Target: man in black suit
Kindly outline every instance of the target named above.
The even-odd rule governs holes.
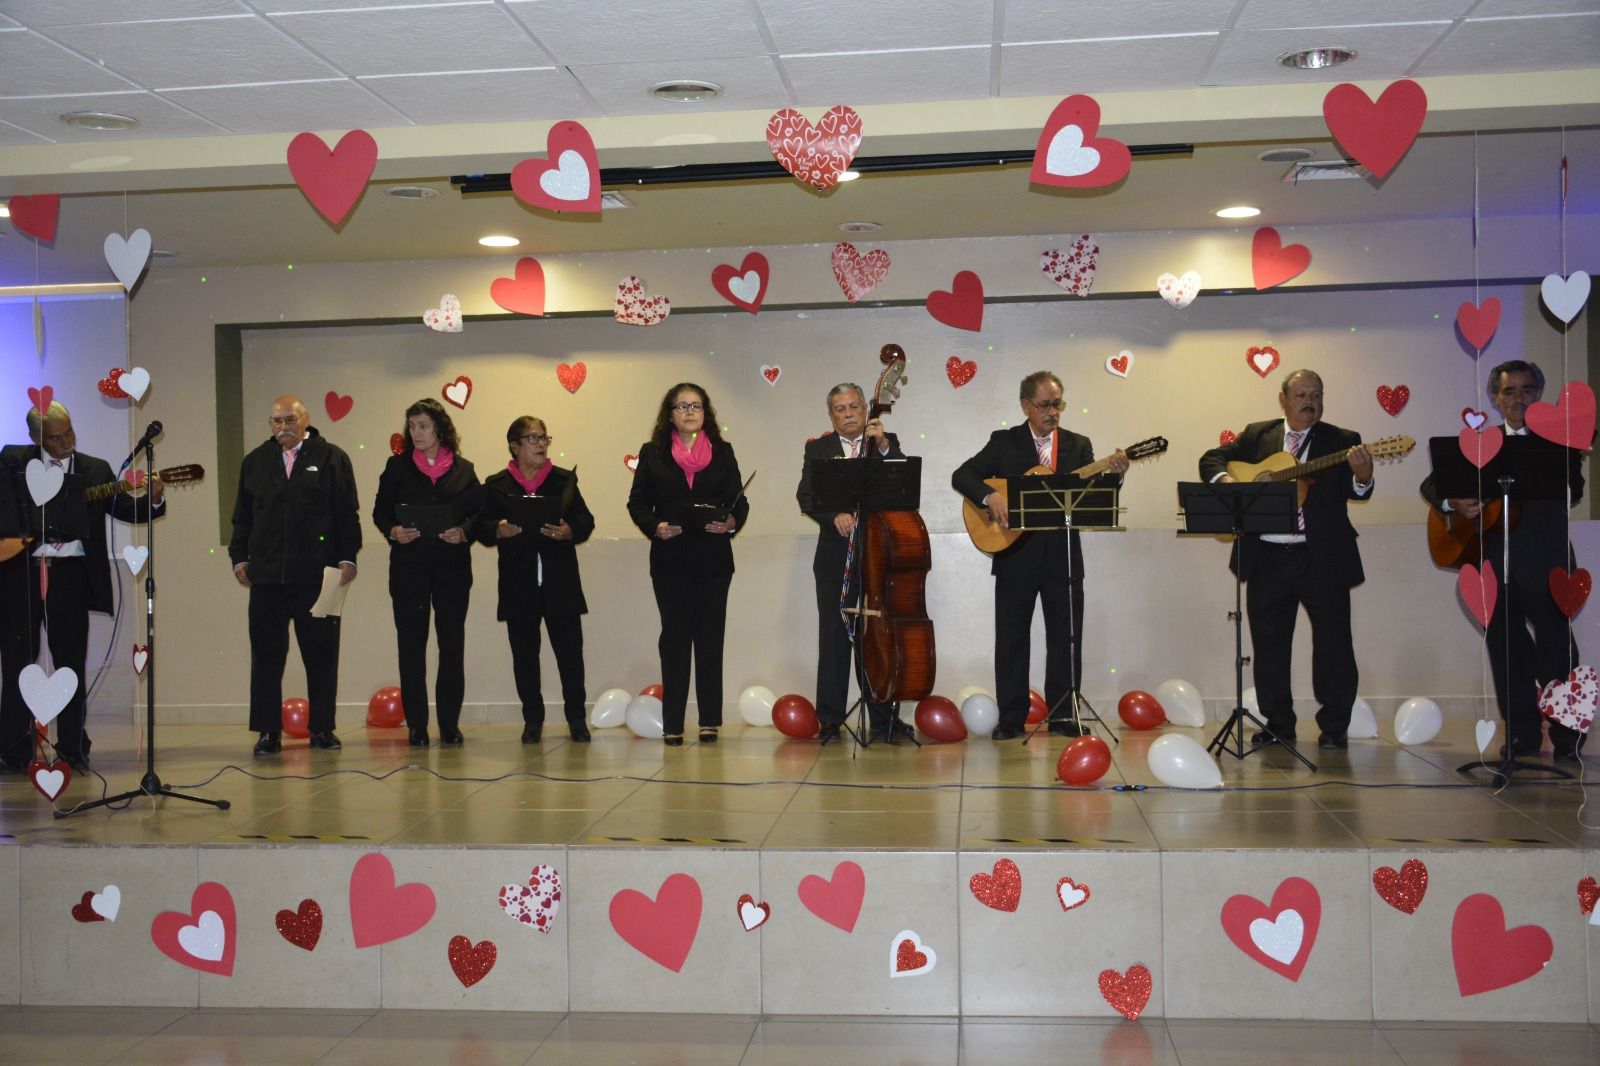
[[[16,525],[28,539],[23,551],[0,564],[0,657],[3,661],[3,687],[0,691],[0,770],[22,773],[33,752],[32,713],[22,700],[18,680],[21,671],[40,657],[40,624],[44,625],[54,671],[70,668],[78,677],[78,688],[57,718],[57,754],[79,773],[88,771],[91,742],[85,730],[87,686],[86,667],[90,611],[109,613],[113,610],[110,565],[105,521],[108,514],[129,523],[144,521],[153,505],[158,516],[164,512],[161,482],[153,481],[147,500],[116,494],[91,502],[85,499],[85,489],[117,482],[107,461],[78,452],[70,414],[61,403],[51,403],[43,414],[36,408],[28,410],[27,423],[32,445],[6,446],[1,459],[18,513]],[[64,475],[61,491],[41,505],[34,506],[25,484],[26,465],[35,459]],[[47,573],[47,585],[41,588],[41,570]]]
[[[1001,741],[1022,734],[1029,709],[1028,675],[1031,656],[1031,629],[1035,600],[1042,600],[1046,635],[1045,697],[1051,709],[1050,733],[1073,736],[1081,732],[1071,700],[1082,684],[1083,562],[1079,534],[1075,528],[1064,537],[1051,531],[1024,535],[1014,546],[994,556],[991,570],[995,578],[995,669],[999,722],[991,737]],[[951,483],[962,496],[988,511],[991,520],[1009,529],[1007,507],[1001,495],[985,485],[985,478],[1021,476],[1042,465],[1062,475],[1095,461],[1089,438],[1058,426],[1064,403],[1061,379],[1049,371],[1038,371],[1022,379],[1019,398],[1025,423],[993,432],[985,447],[955,470]],[[1096,486],[1119,486],[1130,462],[1120,448],[1110,459],[1108,471],[1089,482]]]
[[[259,734],[253,753],[266,756],[281,751],[282,681],[292,621],[307,676],[310,747],[337,751],[342,746],[335,733],[340,618],[336,614],[316,619],[309,612],[319,597],[325,568],[338,567],[342,585],[354,580],[361,537],[356,487],[348,455],[317,434],[303,405],[293,394],[274,399],[269,420],[272,436],[245,456],[241,465],[229,549],[235,579],[249,591],[249,634],[251,645],[250,729]]]
[[[1582,452],[1567,449],[1569,501],[1542,499],[1521,501],[1511,541],[1510,570],[1487,627],[1486,638],[1500,714],[1507,723],[1507,741],[1514,756],[1536,756],[1543,745],[1542,718],[1538,709],[1538,695],[1551,680],[1564,679],[1580,661],[1569,621],[1555,602],[1548,585],[1551,570],[1575,568],[1568,536],[1568,511],[1583,497]],[[1508,436],[1527,436],[1526,409],[1541,399],[1545,384],[1544,374],[1536,364],[1514,359],[1492,369],[1487,392],[1504,419],[1501,431]],[[1478,497],[1440,499],[1431,474],[1421,485],[1422,494],[1435,507],[1473,521],[1483,507]],[[1548,729],[1556,761],[1579,761],[1584,735],[1552,720]],[[1484,556],[1500,568],[1504,545],[1501,526],[1483,536]],[[1499,498],[1490,484],[1484,495]]]
[[[845,719],[851,677],[852,641],[841,608],[857,600],[860,581],[860,559],[852,557],[848,588],[845,582],[845,566],[856,525],[855,514],[818,511],[814,501],[813,471],[816,464],[835,459],[858,459],[875,454],[881,457],[903,457],[895,435],[886,433],[879,419],[869,420],[863,390],[854,383],[841,383],[830,390],[826,403],[834,431],[807,443],[802,475],[796,494],[801,511],[820,525],[813,566],[818,613],[818,651],[816,707],[821,728],[819,738],[824,745],[838,738]],[[867,701],[873,739],[889,738],[895,730],[910,731],[898,718],[898,704]]]
[[[1313,691],[1318,702],[1319,748],[1345,749],[1351,709],[1357,694],[1358,672],[1351,631],[1350,589],[1365,580],[1355,533],[1348,514],[1348,501],[1369,499],[1373,490],[1373,462],[1357,433],[1323,422],[1323,382],[1317,373],[1302,368],[1284,378],[1279,399],[1284,418],[1250,424],[1234,442],[1206,451],[1198,463],[1202,479],[1229,482],[1228,462],[1258,463],[1284,451],[1304,462],[1349,448],[1346,462],[1311,477],[1305,501],[1298,513],[1296,533],[1244,535],[1229,563],[1247,584],[1246,607],[1254,653],[1253,672],[1259,706],[1267,728],[1252,735],[1252,746],[1295,740],[1296,722],[1291,685],[1292,641],[1301,605],[1311,621],[1313,648]]]

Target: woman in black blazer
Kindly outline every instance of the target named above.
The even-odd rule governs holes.
[[[540,674],[540,619],[544,620],[560,676],[565,715],[572,740],[587,743],[591,737],[585,721],[586,697],[581,616],[587,612],[574,545],[584,543],[594,530],[594,520],[579,490],[575,471],[557,467],[547,458],[551,437],[543,420],[524,415],[513,422],[506,433],[511,462],[485,480],[485,501],[477,522],[477,540],[497,548],[499,560],[498,619],[506,623],[515,680],[524,718],[523,744],[540,743],[545,712]],[[511,500],[535,496],[560,500],[560,521],[531,530],[516,523]]]
[[[715,743],[722,718],[722,657],[727,597],[734,569],[731,539],[747,518],[749,505],[741,490],[741,478],[732,446],[722,439],[714,409],[704,389],[690,382],[671,387],[662,399],[651,439],[641,446],[628,503],[629,517],[651,541],[650,572],[661,621],[659,648],[662,675],[664,744],[682,745],[691,656],[693,652],[701,743]]]
[[[380,478],[372,518],[391,544],[389,585],[397,634],[401,690],[411,747],[427,747],[429,710],[425,661],[431,607],[438,644],[438,662],[435,697],[441,745],[461,745],[459,720],[464,693],[465,623],[472,581],[469,532],[481,503],[482,488],[471,463],[459,454],[459,438],[448,414],[437,400],[423,398],[406,409],[406,432],[410,447],[389,459]],[[420,509],[403,521],[399,511],[401,504]],[[431,528],[429,535],[412,522]]]

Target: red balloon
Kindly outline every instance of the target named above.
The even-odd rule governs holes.
[[[792,738],[803,739],[816,736],[820,730],[820,723],[814,705],[806,697],[796,694],[786,694],[775,702],[772,711],[773,725],[784,735]]]
[[[282,723],[283,731],[292,737],[304,739],[309,736],[309,703],[305,698],[293,697],[284,700],[282,704]]]
[[[1139,690],[1131,690],[1122,696],[1118,704],[1118,713],[1122,720],[1134,730],[1156,729],[1166,723],[1166,715],[1158,700],[1152,694]]]
[[[370,699],[366,720],[369,727],[388,728],[398,727],[405,723],[405,717],[401,691],[398,687],[391,686],[378,689]]]
[[[1029,689],[1029,709],[1026,721],[1028,725],[1033,725],[1042,721],[1048,716],[1049,707],[1043,695],[1036,690]]]
[[[1110,750],[1104,741],[1092,734],[1076,738],[1064,748],[1058,760],[1057,769],[1058,778],[1069,785],[1084,785],[1094,782],[1104,775],[1111,766],[1112,759]]]
[[[967,739],[968,732],[959,710],[951,700],[943,696],[931,695],[921,700],[916,706],[913,717],[916,728],[933,741],[947,743],[961,742]]]
[[[653,683],[640,690],[639,695],[643,696],[647,695],[652,696],[658,699],[664,699],[664,686],[660,683]]]

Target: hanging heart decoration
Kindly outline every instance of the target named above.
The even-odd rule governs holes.
[[[592,137],[584,126],[576,121],[566,120],[553,124],[547,136],[547,159],[526,159],[516,164],[511,173],[512,191],[517,198],[533,207],[561,213],[597,213],[601,211],[601,181],[598,160]]]
[[[623,463],[626,469],[632,472],[636,472],[639,458],[639,455],[628,453],[623,458]]]
[[[107,234],[103,242],[103,252],[105,260],[125,291],[131,292],[146,268],[152,251],[152,238],[148,231],[142,228],[137,230],[126,239],[116,233]]]
[[[391,434],[390,440],[390,449],[392,454],[397,456],[403,454],[406,449],[406,443],[404,435],[398,432]]]
[[[1541,716],[1584,735],[1590,731],[1600,699],[1600,673],[1593,667],[1580,665],[1564,680],[1552,680],[1541,693],[1538,706]]]
[[[28,778],[33,788],[48,800],[52,802],[63,793],[70,783],[72,776],[71,768],[66,762],[60,759],[47,763],[42,760],[35,759],[28,764]]]
[[[22,668],[18,676],[17,683],[24,703],[37,721],[44,725],[49,725],[69,703],[77,692],[80,679],[71,667],[61,667],[49,674],[38,663],[31,663]]]
[[[1238,438],[1238,434],[1234,431],[1230,429],[1225,429],[1219,433],[1219,445],[1224,447],[1236,442]]]
[[[1469,428],[1476,431],[1481,430],[1487,421],[1487,414],[1480,410],[1467,407],[1461,410],[1461,418],[1464,424]]]
[[[360,198],[375,168],[378,156],[378,145],[368,132],[359,129],[348,131],[331,151],[319,135],[309,132],[301,132],[288,144],[287,163],[297,185],[315,209],[330,223],[336,227],[342,222]]]
[[[542,266],[535,257],[524,256],[517,261],[512,278],[497,278],[491,284],[490,291],[491,301],[507,311],[534,316],[543,316],[546,304],[546,284]]]
[[[886,277],[891,265],[890,253],[882,249],[876,249],[862,256],[850,242],[840,242],[834,246],[831,257],[834,276],[848,302],[853,303],[869,293]]]
[[[1414,914],[1420,905],[1428,887],[1428,873],[1425,863],[1416,859],[1407,859],[1398,870],[1387,866],[1381,867],[1374,871],[1372,878],[1375,891],[1388,905],[1406,914]]]
[[[13,196],[8,203],[12,225],[20,232],[34,237],[42,242],[48,243],[54,241],[60,210],[60,194],[37,194],[28,196]]]
[[[41,506],[56,496],[63,489],[65,474],[61,467],[49,465],[39,459],[35,458],[29,460],[25,467],[25,481],[34,504]]]
[[[1398,416],[1409,401],[1410,393],[1409,387],[1403,384],[1392,388],[1386,385],[1377,387],[1376,394],[1379,405],[1391,416]]]
[[[1201,276],[1197,271],[1189,270],[1179,277],[1167,271],[1157,278],[1157,290],[1162,299],[1174,308],[1181,310],[1189,306],[1199,294],[1201,287]]]
[[[131,545],[123,546],[121,554],[132,575],[137,576],[146,564],[149,556],[149,547],[142,545],[137,546]]]
[[[337,422],[349,414],[353,406],[353,397],[349,395],[342,395],[333,390],[329,390],[325,396],[325,409],[331,421]]]
[[[1102,970],[1097,978],[1101,995],[1110,1006],[1131,1021],[1137,1020],[1147,1004],[1154,988],[1150,970],[1142,964],[1134,964],[1124,974],[1112,969]]]
[[[1133,353],[1125,349],[1116,355],[1108,357],[1105,363],[1105,368],[1107,372],[1117,377],[1127,379],[1133,360]]]
[[[1560,566],[1551,570],[1548,576],[1548,583],[1551,594],[1558,607],[1569,620],[1575,618],[1584,605],[1592,589],[1592,578],[1590,572],[1580,567],[1570,572]]]
[[[1111,185],[1126,177],[1131,167],[1131,153],[1127,145],[1114,139],[1097,137],[1101,116],[1100,106],[1092,96],[1076,93],[1058,103],[1045,123],[1037,142],[1030,172],[1030,182],[1039,185],[1070,188],[1090,188]]]
[[[1541,294],[1544,304],[1554,316],[1564,323],[1570,323],[1581,311],[1587,302],[1591,287],[1591,279],[1587,272],[1578,269],[1564,279],[1558,273],[1545,276],[1541,284]]]
[[[927,311],[935,320],[952,327],[975,332],[981,331],[984,308],[983,285],[978,275],[972,271],[964,270],[955,274],[951,291],[935,290],[928,295],[925,304]]]
[[[1312,260],[1308,246],[1302,244],[1282,245],[1278,232],[1272,227],[1262,227],[1255,232],[1252,241],[1252,269],[1254,286],[1259,292],[1275,287],[1297,276],[1306,270]]]
[[[587,376],[587,368],[584,362],[580,361],[574,364],[560,363],[555,370],[559,383],[570,393],[575,394],[585,381]]]
[[[1589,449],[1593,441],[1596,423],[1596,397],[1589,385],[1581,381],[1570,381],[1562,388],[1556,404],[1539,401],[1528,406],[1525,413],[1525,422],[1530,432],[1567,447],[1582,450]]]
[[[1427,97],[1421,86],[1408,78],[1390,83],[1375,102],[1359,87],[1350,83],[1337,84],[1324,96],[1323,113],[1328,129],[1345,150],[1379,179],[1386,177],[1408,151],[1420,131],[1427,112]]]
[[[1496,606],[1498,595],[1498,581],[1492,561],[1486,558],[1481,571],[1470,563],[1463,566],[1458,575],[1458,590],[1466,607],[1481,627],[1486,628]]]
[[[1268,346],[1247,348],[1246,357],[1247,365],[1262,378],[1268,377],[1280,364],[1281,358],[1279,353],[1274,347]]]
[[[464,410],[471,396],[473,388],[472,379],[466,375],[460,375],[453,381],[445,384],[441,391],[442,398],[453,406]]]
[[[1503,445],[1505,439],[1502,433],[1492,428],[1486,432],[1468,427],[1458,433],[1458,444],[1465,458],[1480,470],[1496,457]]]
[[[1070,294],[1086,297],[1090,294],[1095,278],[1099,248],[1089,234],[1083,234],[1075,240],[1068,250],[1052,249],[1042,253],[1040,259],[1040,269],[1054,283]]]
[[[150,659],[150,651],[148,645],[134,644],[131,650],[132,665],[137,675],[142,675]]]
[[[728,302],[752,314],[757,314],[764,299],[768,283],[770,270],[767,258],[761,252],[750,252],[745,256],[741,265],[737,267],[725,264],[716,266],[712,271],[711,280],[714,289]]]
[[[52,386],[47,385],[39,388],[28,387],[27,391],[32,407],[42,415],[46,414],[50,405],[53,401],[54,390]]]
[[[960,388],[970,382],[978,370],[976,362],[970,360],[963,362],[959,357],[953,355],[946,361],[946,369],[947,377],[954,388]]]
[[[862,140],[862,119],[852,108],[837,104],[826,112],[814,127],[799,111],[789,108],[780,109],[770,117],[766,129],[766,140],[775,160],[798,181],[820,191],[826,191],[836,185],[854,158]]]
[[[670,313],[670,300],[664,295],[644,296],[644,282],[636,276],[631,275],[621,280],[617,287],[614,308],[614,319],[622,324],[646,327],[656,325],[666,320]]]
[[[1475,722],[1474,732],[1476,747],[1480,755],[1486,751],[1492,741],[1497,729],[1497,723],[1489,719],[1481,719]]]
[[[133,367],[119,377],[116,383],[137,403],[142,400],[150,384],[151,379],[148,371],[141,367]]]
[[[1455,323],[1463,339],[1472,347],[1480,351],[1487,347],[1498,328],[1502,311],[1501,301],[1496,297],[1490,297],[1479,304],[1464,302],[1459,305]]]
[[[104,396],[110,399],[125,399],[130,398],[129,394],[120,387],[117,380],[126,372],[119,368],[112,368],[108,373],[107,377],[100,379],[97,383],[97,390]]]
[[[460,333],[464,329],[460,301],[456,295],[447,293],[441,296],[439,306],[423,311],[422,320],[426,327],[436,332],[447,333]]]

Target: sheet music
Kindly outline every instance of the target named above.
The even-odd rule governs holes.
[[[341,583],[341,570],[336,567],[325,567],[321,590],[319,595],[309,612],[312,617],[317,618],[341,616],[349,585]]]

